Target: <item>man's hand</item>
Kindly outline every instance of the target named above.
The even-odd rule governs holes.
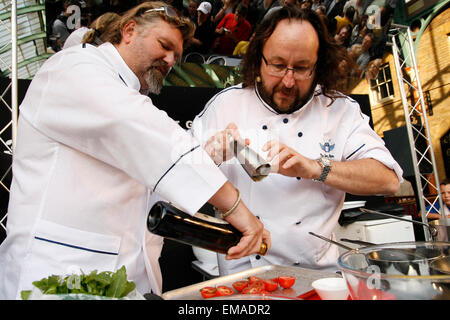
[[[283,144],[276,140],[271,140],[264,145],[262,149],[264,151],[268,151],[267,159],[271,164],[272,171],[286,176],[295,177],[299,177],[309,179],[314,179],[320,176],[322,169],[320,165],[317,161],[304,157],[293,149]]]
[[[243,236],[238,244],[230,248],[227,253],[226,259],[238,259],[248,255],[261,252],[261,243],[264,242],[270,251],[271,243],[270,235],[269,231],[265,230],[261,221],[252,214],[241,200],[235,210],[224,219],[241,232]],[[221,212],[227,212],[233,205],[237,198],[237,192],[230,182],[226,182],[222,187],[208,202],[214,206]]]
[[[213,136],[208,139],[204,147],[204,148],[217,165],[220,165],[221,163],[230,159],[234,156],[234,151],[230,144],[230,140],[228,135],[231,135],[235,141],[240,139],[239,131],[235,123],[230,123],[224,130],[219,132]],[[246,144],[250,143],[246,139]]]

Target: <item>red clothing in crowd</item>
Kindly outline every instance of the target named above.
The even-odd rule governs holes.
[[[213,45],[213,51],[216,53],[233,55],[232,54],[236,44],[240,41],[247,41],[251,34],[251,24],[244,18],[239,25],[235,18],[235,13],[229,13],[220,21],[216,28],[219,29],[223,27],[227,29],[232,31],[232,34],[239,40],[235,42],[228,36],[224,35],[217,37]]]

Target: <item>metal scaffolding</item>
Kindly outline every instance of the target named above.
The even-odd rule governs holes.
[[[2,165],[0,169],[0,194],[2,201],[0,208],[0,243],[2,240],[2,236],[6,231],[7,208],[2,199],[9,197],[9,186],[12,175],[11,169],[12,157],[15,150],[18,113],[18,93],[19,79],[31,79],[50,54],[46,51],[45,0],[13,0],[0,2],[0,73],[2,88],[0,95],[0,110],[2,114],[0,125],[0,144],[2,145],[0,157]],[[7,111],[11,116],[5,116]]]
[[[405,117],[407,131],[413,164],[418,204],[416,204],[421,213],[421,218],[423,223],[428,223],[427,214],[433,210],[437,211],[441,213],[441,224],[445,226],[446,222],[441,193],[439,187],[439,181],[434,153],[429,128],[426,109],[419,74],[412,36],[409,27],[395,24],[392,24],[390,31],[392,42],[392,50],[394,58],[396,71]],[[426,143],[426,150],[421,150],[417,143],[419,139],[425,139]],[[432,172],[422,173],[420,169],[423,163],[430,167]],[[425,238],[428,242],[432,239],[428,228],[424,227]],[[424,191],[427,187],[429,191],[425,197]],[[440,210],[435,207],[438,203]],[[409,98],[406,92],[410,93]]]

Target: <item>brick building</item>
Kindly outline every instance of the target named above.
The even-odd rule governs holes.
[[[413,15],[399,23],[410,26],[413,37],[421,85],[427,110],[427,116],[435,157],[439,180],[450,177],[450,151],[447,143],[443,151],[441,140],[449,133],[450,125],[450,0],[437,2],[419,14]],[[374,127],[375,131],[382,137],[386,131],[405,125],[405,117],[403,109],[393,55],[387,46],[377,80],[362,79],[353,84],[350,93],[359,94],[369,94]],[[425,6],[432,1],[425,1]],[[408,14],[407,6],[405,10]],[[414,99],[410,95],[409,99]]]

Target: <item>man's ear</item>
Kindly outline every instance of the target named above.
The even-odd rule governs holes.
[[[130,20],[123,28],[122,33],[122,40],[125,44],[129,44],[137,31],[137,25],[135,21],[134,20]]]

